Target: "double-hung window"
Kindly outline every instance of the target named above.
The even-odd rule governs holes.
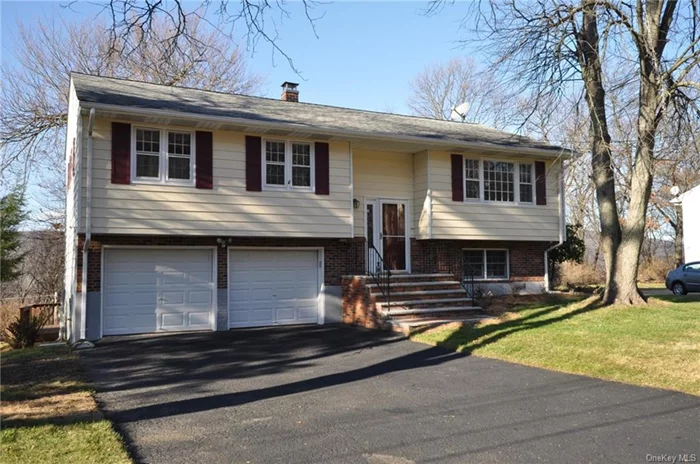
[[[520,203],[527,203],[531,204],[534,203],[534,165],[530,163],[519,163],[519,199]]]
[[[509,279],[508,250],[502,249],[467,249],[463,251],[464,275],[466,279],[472,274],[475,280],[504,279]]]
[[[194,181],[193,175],[194,167],[194,138],[192,133],[188,132],[175,131],[136,127],[134,131],[134,141],[132,161],[132,181],[140,182],[170,183],[192,185]]]
[[[276,188],[302,190],[313,190],[314,185],[313,166],[313,147],[312,143],[266,140],[263,147],[263,160],[264,164],[263,177],[264,185],[269,188]]]
[[[480,163],[478,159],[465,159],[465,198],[468,200],[478,200],[481,198],[480,189]]]

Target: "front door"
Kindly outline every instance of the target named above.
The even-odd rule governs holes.
[[[407,232],[406,209],[406,202],[382,200],[380,203],[380,217],[381,223],[380,236],[381,252],[384,259],[385,263],[390,270],[407,270]]]

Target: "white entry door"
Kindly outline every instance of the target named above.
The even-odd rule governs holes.
[[[319,279],[320,273],[319,252],[315,250],[244,250],[230,249],[228,283],[229,327],[248,327],[290,324],[317,323],[318,317],[320,284]]]
[[[104,250],[103,335],[132,334],[167,331],[209,330],[214,328],[215,313],[214,302],[215,282],[213,266],[213,251],[208,249],[143,249],[109,248]]]

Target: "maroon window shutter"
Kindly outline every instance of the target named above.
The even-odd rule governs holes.
[[[112,155],[111,178],[111,182],[117,184],[130,184],[131,168],[130,164],[131,158],[131,124],[114,122],[112,124]]]
[[[463,202],[464,200],[464,176],[463,159],[462,155],[456,154],[451,154],[451,166],[452,188],[452,200]]]
[[[541,161],[535,161],[535,173],[536,205],[546,205],[547,201],[546,196],[547,196],[546,187],[546,178],[545,163]]]
[[[262,141],[261,137],[251,136],[245,136],[246,154],[246,191],[262,191]]]
[[[322,142],[315,142],[315,193],[318,195],[329,195],[329,144]]]
[[[196,146],[196,180],[195,184],[198,189],[213,189],[213,133],[205,131],[197,131],[195,140]]]

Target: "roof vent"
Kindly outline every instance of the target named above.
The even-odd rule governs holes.
[[[281,85],[282,89],[281,99],[284,101],[298,102],[299,98],[298,83],[288,82],[290,81],[286,81]]]

